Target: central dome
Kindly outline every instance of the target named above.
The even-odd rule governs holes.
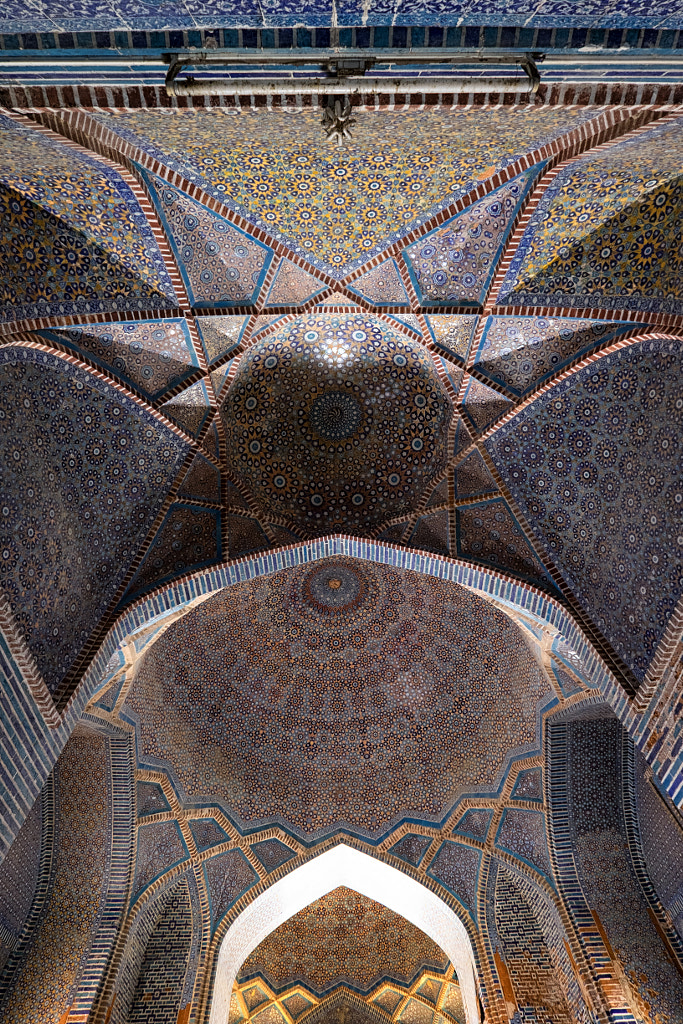
[[[427,486],[445,467],[452,408],[429,356],[415,343],[373,316],[355,314],[344,317],[325,315],[297,317],[276,334],[256,343],[245,356],[223,404],[222,415],[227,435],[230,469],[246,484],[265,513],[277,520],[285,519],[306,536],[341,531],[361,533],[380,529],[389,519],[411,513]]]

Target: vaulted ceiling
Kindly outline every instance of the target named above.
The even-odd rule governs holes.
[[[2,267],[0,378],[4,457],[13,496],[3,508],[2,590],[38,670],[59,702],[67,698],[116,614],[140,596],[201,567],[328,533],[350,533],[470,561],[531,584],[562,601],[630,693],[643,681],[683,590],[680,537],[681,286],[682,119],[662,112],[607,113],[594,107],[502,107],[496,109],[363,111],[348,147],[322,150],[315,111],[209,109],[70,111],[2,115],[0,260]]]

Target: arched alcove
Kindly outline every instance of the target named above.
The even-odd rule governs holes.
[[[382,904],[408,920],[436,942],[450,958],[459,979],[468,1024],[479,1024],[480,1020],[474,955],[470,939],[464,924],[455,912],[433,892],[406,874],[356,849],[341,844],[314,858],[277,881],[261,894],[237,917],[224,936],[217,955],[209,1020],[209,1024],[226,1024],[233,984],[242,963],[267,935],[306,906],[340,886],[346,886]]]

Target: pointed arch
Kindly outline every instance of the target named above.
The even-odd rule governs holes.
[[[267,935],[305,907],[340,886],[345,886],[386,906],[418,927],[442,948],[454,965],[461,988],[468,1024],[479,1024],[480,1020],[474,952],[465,925],[455,912],[433,892],[406,874],[376,858],[344,844],[328,850],[281,878],[262,893],[237,917],[221,941],[215,965],[209,1024],[226,1024],[234,980],[242,963]]]

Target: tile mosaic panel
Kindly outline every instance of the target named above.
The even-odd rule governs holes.
[[[206,459],[198,454],[193,461],[188,472],[181,485],[178,492],[178,498],[184,497],[213,502],[221,501],[220,484],[220,474],[216,467]]]
[[[417,522],[409,541],[411,546],[423,550],[433,551],[440,554],[448,555],[450,550],[449,533],[449,511],[442,511],[426,516],[420,517]]]
[[[251,848],[268,872],[271,872],[292,858],[296,856],[295,852],[279,840],[275,839],[271,839],[252,844]]]
[[[280,822],[303,835],[321,835],[337,825],[375,837],[406,816],[440,821],[462,790],[495,788],[511,748],[533,750],[537,744],[536,706],[552,699],[552,692],[516,626],[499,611],[458,586],[412,572],[338,556],[229,587],[174,623],[144,655],[126,705],[137,718],[140,762],[169,763],[189,801],[217,801],[243,826]],[[232,709],[239,708],[241,728],[234,730]],[[379,676],[373,667],[379,662],[385,667]]]
[[[448,355],[453,356],[465,362],[467,359],[472,338],[478,317],[469,315],[450,315],[428,314],[426,319],[432,338],[440,348],[444,349]]]
[[[455,472],[455,495],[456,499],[494,492],[498,492],[498,486],[487,467],[481,454],[477,449],[470,453],[458,466]]]
[[[497,301],[512,305],[539,305],[584,308],[626,309],[676,314],[683,313],[683,177],[680,170],[683,153],[683,119],[658,125],[644,134],[575,161],[561,171],[544,192],[515,253]]]
[[[440,882],[468,908],[476,917],[476,898],[479,868],[481,855],[478,851],[454,842],[444,842],[429,868],[429,874]]]
[[[180,317],[166,319],[104,324],[91,324],[66,329],[35,332],[40,337],[65,345],[106,369],[113,371],[116,376],[138,389],[151,401],[157,399],[167,389],[182,382],[199,365],[191,340],[186,321]]]
[[[478,505],[466,506],[456,510],[456,528],[458,552],[462,556],[489,564],[504,571],[511,571],[547,587],[552,584],[541,561],[537,558],[518,524],[503,500],[495,500]]]
[[[211,412],[210,398],[204,381],[199,381],[161,405],[160,411],[193,437],[197,437]]]
[[[273,256],[271,249],[242,232],[233,225],[181,191],[151,174],[146,175],[154,201],[172,247],[193,307],[215,307],[253,304]]]
[[[413,509],[429,480],[444,469],[451,405],[431,362],[420,346],[368,314],[328,316],[318,315],[293,319],[282,331],[257,343],[245,354],[220,409],[228,440],[229,468],[250,489],[265,514],[285,518],[308,535],[339,531],[362,533]]]
[[[238,982],[260,974],[277,992],[299,982],[319,997],[345,982],[360,992],[370,992],[387,974],[406,985],[426,964],[442,971],[448,964],[448,957],[431,939],[404,918],[384,906],[346,887],[339,887],[308,906],[270,933],[244,962],[238,975]]]
[[[466,415],[477,432],[482,432],[496,420],[511,409],[512,404],[510,400],[485,384],[471,376],[463,400],[463,405]]]
[[[0,321],[20,320],[55,315],[172,308],[178,303],[154,235],[131,189],[112,168],[0,115]]]
[[[265,308],[276,306],[296,306],[308,301],[327,288],[325,284],[311,274],[284,257],[277,270],[275,278],[266,298]]]
[[[496,836],[496,845],[520,858],[547,876],[552,879],[553,875],[546,839],[545,816],[541,811],[531,811],[514,808],[508,808],[504,811],[502,820]]]
[[[358,120],[352,141],[342,148],[320,146],[320,115],[317,111],[238,113],[226,109],[152,110],[97,112],[94,116],[123,137],[243,215],[319,267],[340,278],[362,264],[425,220],[528,152],[590,120],[596,114],[576,108],[501,108],[493,110],[392,112],[367,110]]]
[[[542,770],[539,768],[531,768],[520,772],[511,795],[513,799],[520,799],[537,801],[542,803],[544,798],[543,793],[543,787]]]
[[[295,1020],[313,1005],[312,1002],[306,999],[298,993],[288,998],[283,1000],[283,1004],[292,1017]]]
[[[466,1024],[466,1018],[459,984],[449,984],[447,987],[447,992],[442,1002],[442,1009],[447,1016],[459,1024]]]
[[[3,507],[2,571],[0,585],[49,688],[56,688],[104,612],[153,521],[188,447],[186,443],[161,425],[153,415],[103,381],[57,357],[33,350],[5,348],[0,351],[0,414],[1,458],[11,499]]]
[[[124,601],[146,589],[159,585],[163,581],[206,565],[220,558],[221,551],[220,530],[220,511],[195,507],[177,502],[172,505],[138,571],[131,582]]]
[[[493,812],[489,810],[481,809],[471,809],[466,811],[458,821],[454,831],[471,836],[482,841],[486,839]]]
[[[137,846],[135,864],[135,878],[133,886],[132,902],[135,902],[147,886],[170,868],[186,859],[189,855],[178,822],[173,820],[138,826]]]
[[[420,864],[421,860],[431,843],[431,838],[414,833],[409,833],[390,848],[389,852],[400,859],[416,867]]]
[[[623,741],[621,726],[612,718],[595,721],[575,722],[568,724],[568,759],[570,823],[575,860],[581,884],[590,908],[598,915],[618,963],[630,987],[634,1013],[645,1021],[672,1024],[678,1020],[683,999],[683,979],[666,954],[662,942],[648,913],[647,904],[633,870],[624,829],[621,802],[621,745]]]
[[[415,999],[409,999],[399,1016],[399,1020],[405,1024],[432,1024],[434,1015],[432,1010],[421,1002]]]
[[[78,735],[70,739],[60,757],[56,769],[56,848],[50,893],[31,945],[22,962],[10,993],[2,1008],[3,1024],[52,1024],[61,1019],[71,1004],[97,929],[99,915],[108,887],[111,851],[110,789],[107,741],[98,735]]]
[[[197,316],[195,321],[207,359],[210,364],[233,351],[239,345],[246,326],[249,320],[249,316]]]
[[[445,224],[406,248],[403,253],[410,276],[422,305],[479,305],[483,303],[504,245],[527,193],[540,173],[543,165],[538,165],[474,203]]]
[[[162,812],[169,812],[171,809],[161,787],[158,783],[146,782],[137,782],[137,807],[138,817],[142,818]]]
[[[683,588],[681,557],[670,542],[681,509],[678,433],[682,409],[681,341],[641,341],[577,372],[538,399],[497,432],[486,446],[531,527],[585,609],[638,679],[642,679]]]
[[[228,532],[228,549],[230,558],[239,558],[251,552],[258,551],[270,546],[270,542],[259,523],[256,519],[232,514],[227,514],[225,518]]]
[[[155,1024],[176,1024],[182,1007],[183,986],[189,963],[193,929],[192,908],[187,879],[183,878],[171,892],[146,947],[128,1020],[129,1024],[150,1024],[150,1010]]]
[[[19,939],[30,912],[39,879],[41,853],[42,803],[40,796],[35,802],[9,850],[0,864],[0,973]]]
[[[205,818],[203,819],[190,819],[189,824],[190,830],[198,850],[201,852],[212,847],[229,841],[229,836],[219,824],[212,818]]]
[[[617,338],[634,327],[631,322],[623,323],[575,318],[495,316],[487,319],[476,357],[475,367],[496,383],[502,384],[514,393],[521,396],[546,380],[576,358]]]
[[[211,910],[212,929],[216,926],[238,898],[258,881],[258,877],[240,850],[232,850],[213,857],[204,864],[204,871]]]
[[[448,479],[446,476],[435,488],[432,492],[426,507],[429,508],[447,504],[449,499],[449,490]]]
[[[380,306],[410,305],[409,299],[399,273],[395,260],[391,259],[383,262],[379,266],[368,271],[353,282],[349,289],[375,305]]]

